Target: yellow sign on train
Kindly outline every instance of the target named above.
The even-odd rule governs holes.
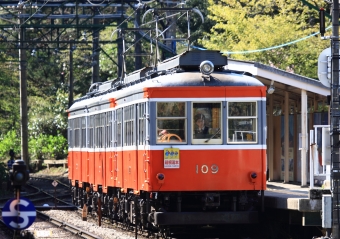
[[[180,153],[179,148],[165,148],[164,151],[164,168],[179,168],[180,166]]]

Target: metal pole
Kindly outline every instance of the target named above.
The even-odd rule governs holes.
[[[19,59],[20,63],[19,67],[20,77],[20,104],[21,126],[21,159],[26,163],[24,164],[29,165],[28,156],[28,127],[27,104],[27,71],[26,73],[27,65],[27,59],[26,52],[24,44],[25,38],[25,29],[22,25],[20,28],[19,40],[20,44],[19,49]],[[20,23],[23,24],[24,20],[23,18],[20,18]]]
[[[100,37],[98,28],[94,28],[93,30],[92,51],[93,55],[92,60],[92,83],[100,82],[99,75],[99,37]],[[99,19],[95,18],[93,20],[93,25],[98,26],[100,23]],[[97,7],[95,7],[94,12],[95,10],[95,15],[99,15],[99,8]]]
[[[142,51],[142,45],[140,40],[139,42],[139,37],[140,37],[137,31],[135,33],[135,55],[136,53],[135,62],[135,70],[141,69],[142,67],[142,56],[141,58],[140,54]],[[140,26],[140,9],[137,9],[135,15],[135,20],[136,22],[135,27],[138,28],[136,27]]]
[[[333,35],[331,39],[332,59],[332,73],[331,96],[331,100],[330,104],[331,108],[331,134],[332,132],[331,141],[332,148],[331,161],[331,180],[332,202],[332,238],[339,239],[339,205],[340,187],[339,182],[340,178],[339,149],[339,136],[340,132],[339,127],[340,112],[339,105],[339,43],[339,0],[334,0],[333,3],[332,26]]]
[[[69,109],[72,106],[73,102],[73,56],[74,46],[71,42],[70,44],[69,59],[69,103]]]

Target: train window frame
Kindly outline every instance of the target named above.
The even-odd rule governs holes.
[[[207,144],[216,145],[223,145],[223,119],[222,121],[223,115],[223,101],[192,101],[191,104],[191,110],[192,114],[191,117],[192,127],[191,140],[193,145],[197,144],[204,145],[209,145]],[[203,134],[201,130],[197,129],[198,121],[202,121],[204,125]],[[215,106],[219,105],[219,107]]]
[[[123,129],[124,137],[123,142],[123,146],[132,146],[136,145],[135,132],[135,121],[136,107],[133,103],[133,105],[129,105],[124,107],[123,110],[123,122],[124,126]]]
[[[123,127],[123,108],[119,108],[116,110],[115,127],[115,139],[116,147],[122,147],[123,143],[122,141]]]
[[[105,115],[104,113],[100,113],[95,115],[95,136],[94,147],[97,148],[103,148],[104,146],[104,127]]]
[[[112,133],[112,116],[113,112],[111,111],[107,111],[109,112],[106,112],[105,132],[105,147],[107,148],[111,148],[113,146]]]
[[[169,102],[156,102],[156,144],[187,144],[187,106],[185,101],[173,101]],[[170,128],[163,125],[166,123],[170,125],[176,125],[176,120],[178,125],[182,125],[182,127],[175,128],[175,127]],[[182,130],[182,134],[180,133]]]
[[[86,139],[87,135],[86,134],[87,120],[87,116],[83,116],[82,118],[81,116],[81,143],[80,147],[82,148],[86,148],[87,144],[86,146]]]
[[[146,124],[147,120],[146,115],[146,102],[143,102],[138,104],[138,145],[145,145],[146,143]]]
[[[73,148],[73,127],[74,119],[69,119],[68,126],[68,146],[69,148]]]
[[[80,119],[79,117],[74,119],[74,125],[73,129],[74,135],[74,148],[80,148],[80,143],[81,143],[80,139],[81,135],[81,117]]]
[[[254,144],[258,143],[258,101],[237,101],[233,100],[227,102],[227,144]],[[237,128],[231,129],[231,125],[235,124],[236,120],[247,126],[241,126],[236,130]],[[248,113],[246,112],[251,110],[245,109],[246,105],[241,104],[254,104],[256,110],[252,110]],[[243,122],[247,122],[248,120],[249,124]],[[242,107],[243,109],[239,108]]]
[[[89,117],[87,130],[88,130],[88,140],[87,138],[88,144],[88,148],[94,148],[94,127],[95,115],[90,115]]]

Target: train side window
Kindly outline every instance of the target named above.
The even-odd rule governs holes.
[[[222,144],[222,137],[221,132],[223,132],[222,127],[222,107],[220,102],[202,102],[198,103],[192,103],[192,120],[193,130],[192,128],[193,135],[192,144]]]
[[[122,146],[122,108],[118,109],[117,108],[116,115],[116,119],[115,126],[116,124],[115,131],[117,143],[118,148],[119,147]]]
[[[94,131],[94,148],[98,148],[98,143],[99,145],[98,138],[99,133],[98,130],[99,132],[98,128],[100,120],[100,115],[98,114],[96,114],[94,120],[95,120]]]
[[[106,117],[106,128],[105,133],[106,131],[106,146],[107,148],[111,148],[112,146],[112,111],[108,111],[110,112],[107,112]]]
[[[75,148],[79,148],[80,146],[80,136],[81,138],[80,131],[80,119],[82,118],[77,118],[75,119],[74,120],[74,146]]]
[[[158,102],[157,105],[157,131],[156,129],[157,134],[156,136],[158,144],[170,144],[168,143],[175,144],[186,143],[186,119],[187,121],[186,114],[186,109],[185,102]]]
[[[138,140],[139,141],[138,144],[141,145],[145,144],[146,136],[146,104],[145,102],[143,103],[139,103],[138,106],[138,132],[139,130],[138,137],[139,137]]]
[[[96,115],[95,116],[95,147],[98,148],[102,148],[103,144],[103,126],[104,126],[102,121],[103,115],[104,114],[98,114]]]
[[[94,125],[94,120],[95,116],[93,115],[92,115],[89,117],[90,119],[88,123],[88,146],[89,148],[93,148],[94,146],[94,129],[93,131]]]
[[[228,143],[257,143],[257,102],[228,102],[228,110],[227,114],[228,120]]]
[[[68,146],[69,148],[73,148],[73,125],[74,119],[69,119],[68,126]]]
[[[86,117],[82,117],[81,120],[81,148],[86,148]]]
[[[128,146],[135,145],[135,139],[134,135],[135,131],[134,127],[135,115],[135,105],[129,105],[131,106],[124,107],[124,138],[124,146]]]

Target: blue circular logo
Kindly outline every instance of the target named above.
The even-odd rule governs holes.
[[[19,199],[11,199],[7,201],[2,210],[2,216],[3,220],[7,226],[15,230],[22,230],[27,228],[32,225],[35,220],[36,216],[36,210],[32,202],[25,198],[21,198]]]

